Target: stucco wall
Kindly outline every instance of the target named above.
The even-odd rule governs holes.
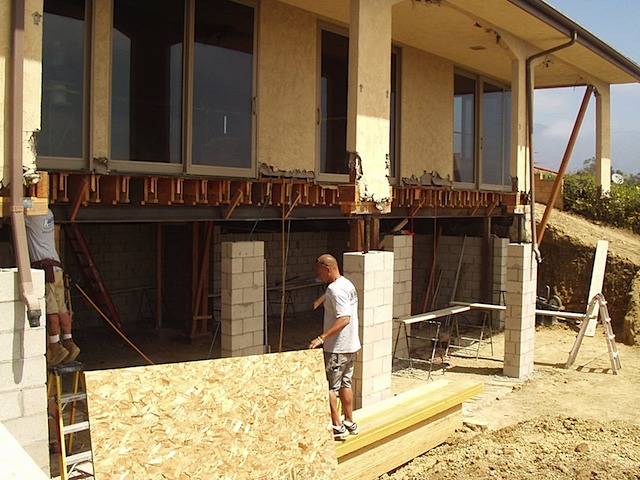
[[[426,172],[437,171],[442,177],[453,174],[453,63],[413,48],[404,47],[402,51],[401,132],[401,145],[400,160],[402,177],[419,176]]]
[[[261,3],[260,15],[258,61],[258,161],[282,170],[314,170],[315,162],[316,128],[316,70],[317,30],[315,17],[308,13],[273,0],[266,0]]]
[[[35,154],[33,133],[40,130],[40,116],[42,68],[40,60],[42,49],[42,18],[38,19],[37,14],[42,14],[42,0],[26,0],[25,13],[23,44],[24,57],[23,68],[23,105],[22,140],[23,164],[28,172],[35,171]],[[11,136],[12,132],[11,115],[11,94],[9,90],[13,73],[11,54],[13,42],[13,28],[11,1],[0,2],[0,73],[0,123],[3,127],[0,139],[0,167],[2,167],[2,182],[6,187],[10,182]]]
[[[264,0],[258,8],[257,87],[257,160],[278,169],[316,171],[317,129],[318,24],[324,20],[306,11],[275,0]],[[409,47],[403,47],[401,57],[400,99],[401,103],[400,154],[401,176],[421,175],[425,171],[436,171],[443,176],[452,175],[453,65],[449,61]],[[37,60],[41,54],[42,21],[36,26],[30,13],[26,17],[25,54],[25,162],[32,162],[33,156],[26,141],[31,132],[40,128],[41,65]],[[89,134],[92,156],[108,156],[109,75],[98,75],[91,82],[98,93],[91,98],[93,131]],[[0,62],[7,62],[10,48],[10,5],[3,1],[0,7],[0,26],[5,33],[0,39]],[[95,12],[96,29],[103,33],[109,32],[110,2],[99,0]],[[97,35],[98,42],[91,47],[95,56],[108,58],[110,52],[109,35]],[[8,105],[4,104],[0,114],[5,126],[0,145],[3,149],[3,161],[7,156],[9,126],[4,120],[8,114]],[[42,0],[28,0],[27,12],[42,11]],[[104,74],[108,74],[108,62],[96,62],[93,66]],[[5,87],[8,77],[2,76],[0,86]],[[3,178],[9,177],[5,168]]]

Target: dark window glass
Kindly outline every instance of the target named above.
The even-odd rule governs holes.
[[[253,47],[254,11],[252,7],[228,1],[199,0],[196,4],[195,19],[193,110],[192,162],[199,165],[245,167],[251,167],[252,137]]]
[[[348,75],[348,61],[349,41],[347,37],[328,31],[322,31],[321,82],[321,149],[320,154],[321,172],[336,174],[349,174],[349,157],[346,146],[347,115]]]
[[[180,163],[181,159],[183,38],[184,34],[184,0],[114,0],[112,98],[111,127],[111,155],[113,159],[151,162]]]
[[[45,0],[44,5],[43,32],[42,89],[42,128],[38,135],[37,153],[42,156],[81,158],[83,150],[83,90],[85,15],[84,0]]]
[[[454,180],[458,182],[463,182],[470,183],[475,181],[475,97],[476,81],[468,77],[456,74],[454,80],[454,146],[453,150],[454,154]]]
[[[508,185],[505,181],[509,179],[509,163],[510,133],[509,129],[510,123],[510,94],[502,87],[483,82],[482,109],[482,173],[482,180],[484,184],[497,185]]]

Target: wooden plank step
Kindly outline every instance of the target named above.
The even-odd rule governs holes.
[[[349,437],[348,441],[338,444],[336,450],[338,458],[398,432],[461,403],[483,391],[483,384],[474,382],[442,379],[382,401],[354,412],[354,417],[359,426],[360,435]]]

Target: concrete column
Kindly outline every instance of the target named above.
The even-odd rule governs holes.
[[[398,0],[350,0],[349,60],[348,116],[347,133],[347,149],[351,152],[357,152],[361,160],[361,168],[356,179],[359,188],[361,199],[379,202],[388,201],[391,194],[388,180],[389,170],[388,162],[390,127],[390,81],[392,6]]]
[[[19,295],[19,276],[16,268],[0,270],[0,316],[3,320],[0,324],[0,405],[0,422],[44,472],[49,474],[49,439],[47,409],[47,370],[45,357],[46,343],[45,319],[41,318],[41,327],[30,328],[26,316],[26,308]],[[31,274],[35,293],[40,299],[42,313],[45,313],[44,288],[44,270],[32,270]]]
[[[602,196],[608,194],[611,188],[611,131],[610,108],[610,85],[597,85],[598,96],[596,94],[596,185],[600,188]]]
[[[511,161],[510,166],[510,175],[517,184],[515,188],[519,191],[528,191],[529,178],[528,171],[528,142],[526,96],[526,53],[523,49],[517,48],[520,46],[518,40],[510,43],[512,50],[511,87],[511,114],[512,118],[511,127],[510,157]]]
[[[393,253],[394,257],[393,302],[393,317],[398,318],[411,315],[412,285],[413,243],[413,235],[388,235],[384,237],[384,246],[385,250]],[[393,343],[392,348],[397,348],[396,355],[402,358],[408,358],[404,329],[394,322],[393,325]],[[400,337],[398,337],[398,330],[400,330]]]
[[[223,242],[221,246],[221,357],[234,357],[258,354],[264,353],[264,311],[264,286],[264,242]]]
[[[362,350],[357,356],[353,381],[354,395],[354,408],[358,408],[381,401],[391,395],[393,295],[394,265],[394,256],[392,252],[371,251],[367,253],[353,252],[345,253],[343,259],[343,273],[356,287],[359,298],[359,327]]]
[[[536,286],[537,280],[537,264],[532,252],[531,243],[508,245],[507,270],[507,278],[505,332],[505,347],[503,372],[505,376],[517,378],[525,378],[531,375],[534,369],[535,319]]]

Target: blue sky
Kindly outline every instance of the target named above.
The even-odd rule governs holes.
[[[628,58],[640,64],[640,0],[544,0],[549,4]],[[584,87],[535,91],[534,101],[534,155],[536,164],[547,168],[558,169],[563,156],[584,94]],[[640,173],[640,83],[611,86],[611,157],[613,169],[633,174]],[[568,167],[569,172],[580,169],[584,160],[595,156],[595,102],[592,97]]]

